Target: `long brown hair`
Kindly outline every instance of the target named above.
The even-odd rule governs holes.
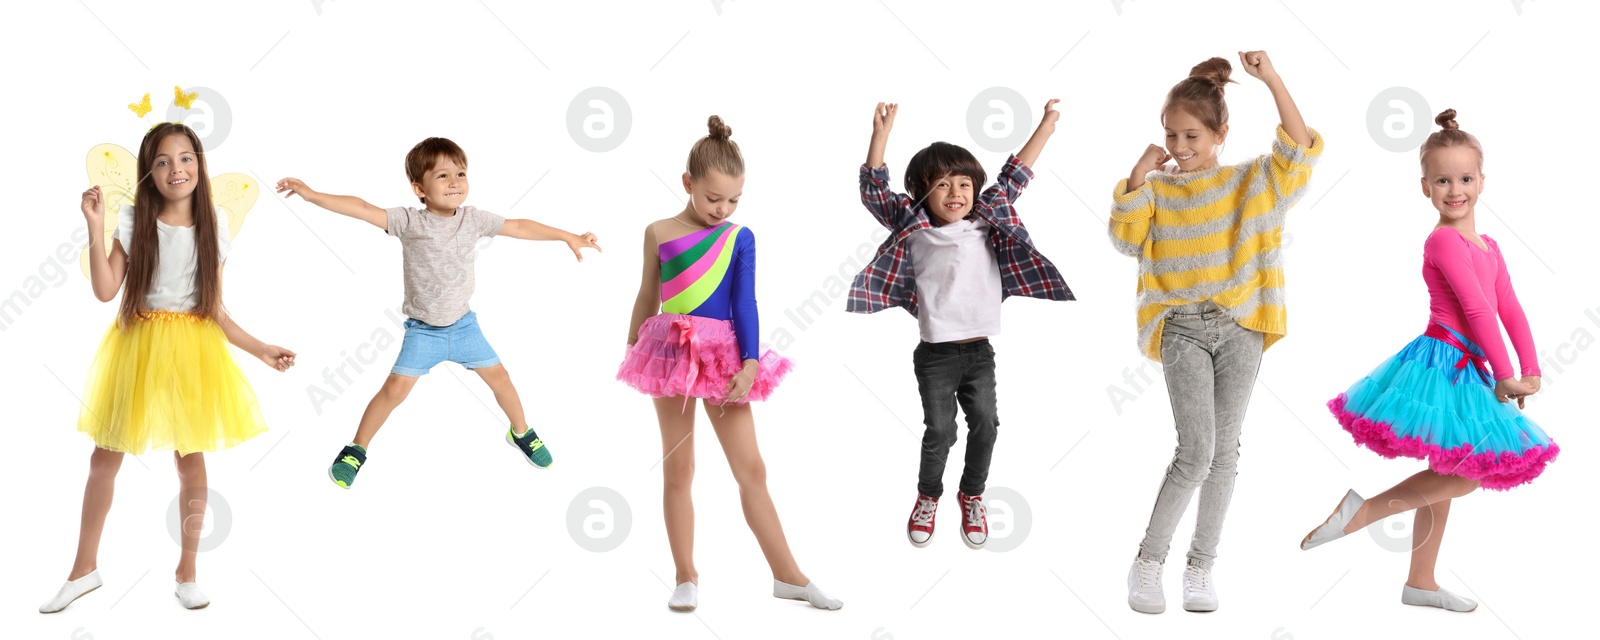
[[[1164,124],[1167,115],[1173,108],[1179,108],[1201,120],[1204,125],[1214,133],[1221,133],[1221,126],[1228,123],[1228,111],[1224,96],[1225,85],[1230,82],[1231,66],[1227,60],[1219,57],[1213,57],[1194,66],[1191,70],[1189,77],[1178,83],[1170,90],[1162,110],[1162,119]]]
[[[156,221],[166,202],[151,177],[151,169],[159,145],[168,135],[185,135],[195,150],[198,167],[194,172],[195,187],[190,199],[196,252],[195,280],[197,304],[193,312],[210,319],[221,307],[219,263],[218,222],[213,201],[205,154],[199,136],[185,124],[167,122],[156,125],[145,136],[140,146],[138,157],[139,180],[136,189],[131,247],[124,247],[128,254],[125,291],[120,303],[119,322],[123,327],[129,326],[135,318],[145,318],[145,300],[152,286],[160,257]]]

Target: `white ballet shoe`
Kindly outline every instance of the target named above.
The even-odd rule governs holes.
[[[1454,612],[1470,612],[1476,609],[1477,603],[1473,600],[1456,595],[1441,588],[1436,591],[1427,591],[1405,586],[1402,593],[1402,604],[1417,606],[1432,606]]]
[[[1344,527],[1348,525],[1358,510],[1364,503],[1364,499],[1351,489],[1335,510],[1325,522],[1306,536],[1300,546],[1302,550],[1308,550],[1345,536]]]
[[[692,582],[685,582],[678,585],[673,592],[668,604],[669,609],[676,611],[682,611],[686,612],[693,611],[697,608],[697,601],[698,589],[696,584]]]
[[[195,582],[185,582],[176,584],[175,595],[184,608],[192,610],[206,608],[210,603],[209,598],[200,590]]]
[[[61,611],[77,599],[102,586],[102,581],[96,569],[78,579],[67,581],[53,598],[40,606],[39,613],[53,613]]]
[[[775,598],[805,601],[817,608],[827,610],[836,610],[842,608],[842,601],[825,594],[813,581],[802,587],[786,583],[775,579],[773,585],[773,594]]]

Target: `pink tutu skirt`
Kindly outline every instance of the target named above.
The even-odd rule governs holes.
[[[743,367],[731,321],[679,314],[659,314],[648,319],[641,325],[636,343],[630,347],[617,373],[617,379],[650,396],[660,398],[681,396],[722,400],[729,382]],[[759,371],[744,401],[767,399],[793,367],[792,361],[772,351],[765,351],[759,358]]]

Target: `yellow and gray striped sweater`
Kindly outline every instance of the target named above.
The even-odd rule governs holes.
[[[1324,147],[1319,133],[1310,129],[1311,146],[1298,146],[1279,125],[1271,153],[1245,163],[1180,174],[1152,172],[1138,189],[1126,194],[1126,179],[1117,183],[1109,227],[1112,244],[1120,253],[1139,258],[1137,305],[1138,345],[1147,357],[1159,361],[1163,323],[1171,307],[1210,300],[1226,310],[1242,326],[1265,334],[1264,346],[1269,347],[1287,332],[1281,255],[1282,229],[1285,214],[1302,196],[1312,168]]]

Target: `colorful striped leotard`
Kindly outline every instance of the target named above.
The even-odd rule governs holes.
[[[729,222],[662,243],[658,247],[661,276],[661,313],[690,315],[719,320],[732,320],[741,360],[759,359],[759,322],[754,288],[756,251],[753,233],[748,229]]]

